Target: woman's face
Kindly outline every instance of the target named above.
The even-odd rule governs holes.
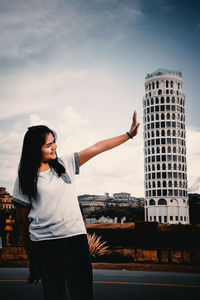
[[[46,136],[45,143],[41,148],[41,161],[44,162],[48,162],[49,160],[56,159],[56,150],[57,146],[56,145],[54,136],[50,133]]]

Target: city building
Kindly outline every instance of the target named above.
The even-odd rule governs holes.
[[[189,224],[189,210],[187,190],[187,176],[186,153],[186,144],[185,140],[186,136],[185,123],[185,96],[182,92],[182,73],[177,71],[160,69],[147,75],[145,79],[145,96],[143,100],[144,139],[144,166],[145,178],[144,182],[145,186],[145,221],[154,221],[166,224],[174,224],[178,223]]]
[[[6,191],[6,188],[2,187],[0,187],[0,210],[7,211],[14,209],[14,204],[10,201],[12,200],[12,196]]]

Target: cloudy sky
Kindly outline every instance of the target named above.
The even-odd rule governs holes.
[[[136,109],[141,126],[138,136],[117,148],[96,157],[81,167],[81,172],[77,179],[77,193],[101,194],[119,192],[129,192],[134,196],[144,196],[143,174],[142,99],[144,92],[144,81],[145,75],[159,68],[175,69],[183,72],[184,93],[186,94],[188,179],[189,192],[200,192],[200,142],[199,99],[198,90],[200,82],[200,2],[196,0],[187,1],[181,0],[15,0],[0,1],[0,136],[1,140],[0,163],[0,186],[5,186],[11,195],[20,156],[24,133],[29,125],[46,124],[58,133],[58,155],[72,152],[78,152],[100,140],[122,134],[130,128],[133,110]]]

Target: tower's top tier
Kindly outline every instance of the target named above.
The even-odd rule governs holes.
[[[182,72],[180,71],[165,69],[157,69],[157,70],[151,73],[149,73],[146,75],[145,80],[149,80],[147,79],[157,76],[167,75],[168,76],[172,76],[174,75],[180,77],[182,80]]]

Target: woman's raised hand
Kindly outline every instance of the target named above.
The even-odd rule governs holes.
[[[138,130],[140,123],[137,122],[137,113],[138,112],[134,111],[132,124],[130,129],[129,132],[130,136],[132,136],[132,137],[137,135],[138,131]]]

